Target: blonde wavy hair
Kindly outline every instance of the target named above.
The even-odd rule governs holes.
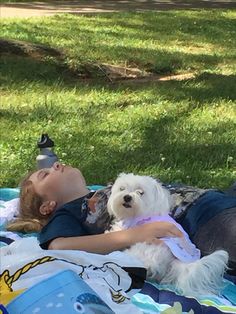
[[[7,230],[12,231],[25,232],[23,233],[30,232],[38,232],[42,229],[44,225],[46,225],[49,219],[49,216],[45,216],[40,213],[39,209],[43,202],[43,197],[36,193],[32,181],[29,179],[33,172],[31,172],[23,179],[20,185],[20,195],[19,214],[16,220],[10,222],[7,226]]]

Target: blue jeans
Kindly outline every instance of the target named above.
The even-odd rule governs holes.
[[[236,275],[236,197],[234,197],[218,191],[209,191],[199,198],[188,210],[185,216],[178,220],[178,221],[189,235],[194,244],[200,249],[202,256],[207,255],[219,249],[225,249],[229,254],[229,273],[235,275]]]

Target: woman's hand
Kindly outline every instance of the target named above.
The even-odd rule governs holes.
[[[158,238],[167,237],[181,237],[182,235],[181,231],[173,224],[168,222],[152,222],[154,223],[147,224],[124,230],[107,233],[103,234],[83,236],[72,237],[64,238],[56,238],[51,241],[48,248],[56,250],[64,249],[77,250],[85,251],[93,253],[106,254],[116,250],[122,250],[135,244],[139,242],[145,242],[154,244],[160,244],[162,241]]]
[[[162,241],[158,238],[167,237],[183,237],[183,233],[172,223],[168,222],[155,222],[151,223],[140,226],[130,229],[129,230],[135,233],[136,239],[135,243],[140,242],[144,242],[160,244]]]

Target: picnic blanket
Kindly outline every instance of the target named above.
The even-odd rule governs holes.
[[[220,296],[202,296],[198,298],[193,298],[190,296],[182,296],[178,294],[172,286],[163,286],[152,282],[144,281],[145,277],[145,270],[139,261],[127,255],[123,252],[116,252],[106,255],[93,254],[79,251],[45,251],[40,248],[35,235],[28,234],[22,238],[22,234],[11,233],[4,231],[4,225],[1,225],[0,239],[2,246],[1,251],[0,284],[1,302],[5,306],[33,286],[60,271],[67,269],[74,271],[79,276],[90,286],[115,313],[141,313],[145,314],[158,313],[172,313],[176,314],[183,313],[194,313],[198,314],[205,313],[236,313],[236,285],[233,283],[235,276],[225,280],[225,286]],[[6,209],[9,199],[5,198],[6,202],[2,201],[1,206]]]
[[[122,252],[116,252],[106,255],[93,254],[80,251],[67,250],[47,251],[40,248],[36,237],[29,237],[17,240],[7,246],[1,248],[0,284],[1,284],[1,301],[6,307],[14,298],[41,281],[46,279],[60,271],[69,269],[73,271],[88,284],[115,313],[142,313],[130,300],[133,295],[143,287],[146,272],[141,263]],[[52,313],[57,313],[56,307],[54,312],[52,307]]]

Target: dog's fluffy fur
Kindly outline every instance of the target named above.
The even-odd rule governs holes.
[[[143,243],[138,243],[125,251],[135,256],[142,261],[147,269],[147,274],[148,278],[164,284],[174,284],[177,289],[184,294],[194,295],[211,294],[217,294],[222,287],[224,273],[227,267],[228,257],[228,252],[221,250],[217,251],[194,262],[189,263],[185,263],[175,258],[169,248],[164,244],[159,245]],[[111,231],[119,230],[122,225],[120,222],[128,218],[151,215],[166,215],[170,212],[171,202],[171,197],[168,190],[151,177],[145,176],[140,176],[132,174],[121,174],[115,182],[112,188],[111,195],[108,201],[108,210],[116,219]]]

